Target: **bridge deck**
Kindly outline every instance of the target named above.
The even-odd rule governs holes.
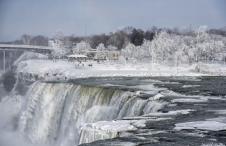
[[[20,51],[18,50],[24,51],[28,51],[39,52],[46,53],[50,53],[56,49],[56,48],[51,47],[47,46],[43,46],[27,45],[23,45],[7,44],[0,44],[0,50],[15,50]]]

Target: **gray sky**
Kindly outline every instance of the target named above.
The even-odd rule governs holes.
[[[53,36],[56,32],[60,31],[67,35],[84,35],[86,29],[87,35],[92,34],[107,33],[126,26],[132,26],[144,29],[152,28],[152,26],[163,27],[185,27],[191,25],[195,27],[201,25],[206,25],[212,28],[218,28],[226,26],[226,0],[0,0],[0,41],[7,41],[17,39],[23,34],[37,35],[38,34],[49,36]]]

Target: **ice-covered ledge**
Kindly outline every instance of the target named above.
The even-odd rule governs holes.
[[[79,144],[88,143],[90,143],[94,141],[108,139],[119,137],[121,132],[133,131],[137,130],[138,127],[144,127],[145,125],[145,121],[143,120],[118,120],[116,121],[101,121],[84,125],[81,129],[80,135]]]

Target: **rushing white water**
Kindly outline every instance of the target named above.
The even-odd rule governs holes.
[[[136,97],[135,93],[127,91],[98,87],[93,87],[77,85],[66,83],[45,83],[37,82],[32,85],[27,93],[24,105],[21,110],[18,129],[33,143],[38,144],[44,144],[68,146],[78,144],[80,134],[81,126],[86,123],[91,123],[99,121],[109,121],[115,119],[119,119],[126,117],[138,116],[152,112],[155,112],[161,108],[163,104],[156,101],[151,101],[147,99],[143,99]]]

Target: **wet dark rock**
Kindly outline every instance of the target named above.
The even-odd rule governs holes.
[[[2,83],[3,81],[3,85],[5,89],[5,90],[9,92],[13,89],[16,82],[16,80],[15,73],[13,71],[9,71],[5,73],[2,78],[3,78],[2,81],[3,79]]]

